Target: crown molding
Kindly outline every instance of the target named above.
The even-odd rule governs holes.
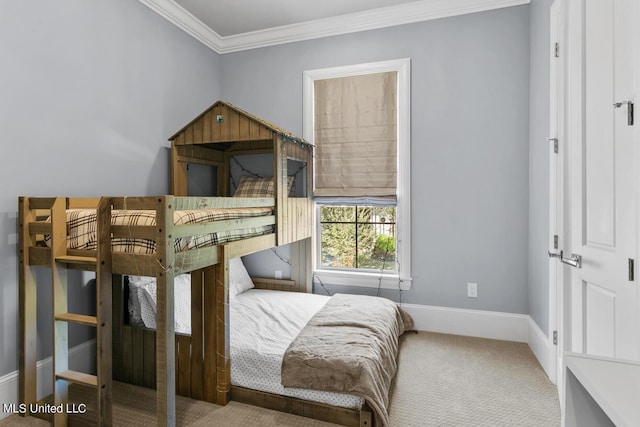
[[[199,41],[211,49],[218,53],[222,53],[221,48],[223,41],[222,37],[178,4],[171,0],[138,0],[143,4]]]
[[[223,37],[218,34],[172,0],[138,0],[219,54],[223,54],[282,44],[363,31],[479,12],[519,5],[528,4],[532,0],[423,0],[367,11],[272,28]]]

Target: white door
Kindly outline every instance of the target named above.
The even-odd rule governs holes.
[[[639,359],[638,303],[637,284],[629,275],[629,259],[636,259],[636,186],[634,168],[633,126],[628,123],[628,101],[634,101],[633,68],[634,61],[633,0],[579,0],[574,3],[574,23],[584,25],[580,38],[573,46],[577,46],[570,78],[571,102],[578,102],[570,107],[572,118],[570,141],[571,146],[570,171],[571,215],[570,244],[571,252],[582,256],[582,268],[566,267],[571,285],[571,302],[572,350],[596,355],[632,359]]]

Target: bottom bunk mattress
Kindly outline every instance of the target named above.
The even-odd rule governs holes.
[[[230,301],[230,335],[231,385],[346,408],[361,408],[364,399],[355,395],[297,388],[284,388],[281,382],[281,368],[285,351],[312,317],[329,301],[330,297],[320,295],[270,290],[251,289],[233,295]],[[156,287],[154,278],[131,276],[129,280],[130,288],[129,310],[130,323],[156,329]],[[179,333],[190,334],[191,305],[190,292],[190,274],[176,276],[174,284],[175,306],[175,331]]]

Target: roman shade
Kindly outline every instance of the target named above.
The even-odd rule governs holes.
[[[397,72],[378,73],[320,80],[314,81],[314,120],[315,166],[314,197],[374,197],[395,198],[397,183]]]

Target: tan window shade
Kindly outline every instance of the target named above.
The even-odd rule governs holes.
[[[397,173],[397,72],[386,72],[349,77],[319,80],[314,82],[315,171],[314,195],[319,196],[379,197],[380,196],[396,196]]]

